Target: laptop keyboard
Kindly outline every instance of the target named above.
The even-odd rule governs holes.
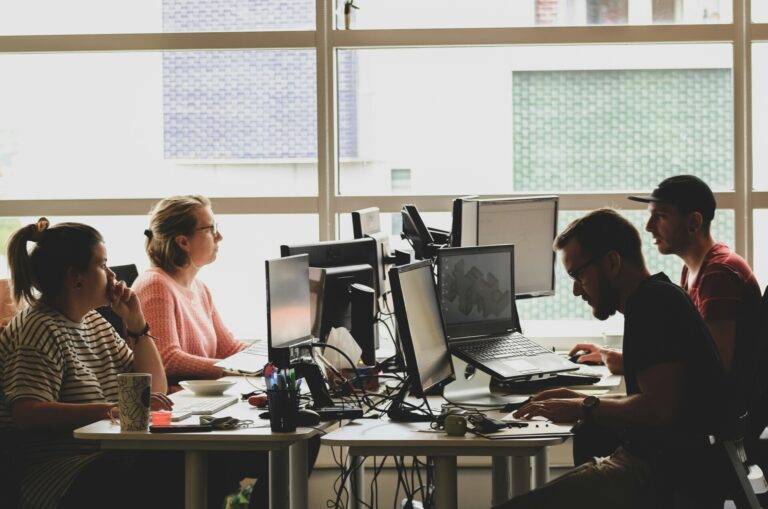
[[[482,339],[483,340],[459,346],[462,351],[478,360],[483,361],[501,358],[514,357],[527,357],[540,355],[546,353],[551,353],[551,351],[546,349],[518,333],[499,337]]]
[[[182,401],[176,400],[173,408],[173,412],[193,414],[194,415],[211,415],[237,402],[237,397],[231,396],[211,396],[209,397],[192,397],[186,398]]]

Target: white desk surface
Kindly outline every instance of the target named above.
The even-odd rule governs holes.
[[[121,449],[134,448],[141,445],[153,449],[178,449],[223,450],[239,449],[256,450],[270,450],[279,448],[283,445],[310,438],[319,433],[315,428],[297,428],[296,432],[288,433],[273,433],[270,428],[268,419],[260,419],[258,415],[266,410],[254,407],[243,401],[239,401],[219,412],[215,416],[229,416],[243,420],[252,420],[254,427],[232,430],[191,433],[167,433],[129,432],[121,433],[119,424],[113,424],[108,420],[99,421],[75,430],[74,434],[75,438],[101,441],[103,448]],[[225,395],[239,397],[241,393],[254,389],[240,377],[227,377],[227,379],[237,380],[238,384],[226,391]],[[186,389],[170,395],[172,400],[179,401],[196,397]],[[199,424],[199,416],[193,415],[175,424]]]
[[[449,436],[441,432],[425,432],[429,427],[428,423],[397,423],[386,420],[357,420],[327,434],[320,440],[323,444],[331,446],[346,446],[352,449],[370,451],[366,454],[377,454],[372,450],[380,448],[380,454],[392,454],[395,449],[405,454],[422,454],[427,455],[440,454],[441,450],[443,454],[460,456],[517,455],[509,449],[520,449],[516,451],[522,456],[530,456],[543,447],[554,445],[564,442],[566,438],[558,436],[543,438],[499,440],[491,440],[468,433],[462,437]],[[421,450],[421,453],[414,453],[413,450]]]

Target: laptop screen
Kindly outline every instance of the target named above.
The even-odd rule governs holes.
[[[491,246],[456,248],[445,248],[438,251],[438,279],[441,310],[447,336],[451,338],[491,334],[512,330],[519,330],[519,321],[514,300],[514,245],[497,245]]]

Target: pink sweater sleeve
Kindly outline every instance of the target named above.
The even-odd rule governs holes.
[[[185,350],[184,345],[190,350],[188,343],[195,339],[182,336],[185,323],[179,321],[181,317],[176,307],[179,303],[172,289],[157,274],[137,281],[134,287],[140,300],[145,318],[150,325],[152,335],[157,338],[156,343],[168,377],[177,379],[185,377],[214,379],[223,376],[223,369],[214,366],[218,359],[192,354]]]

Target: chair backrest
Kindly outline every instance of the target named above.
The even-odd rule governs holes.
[[[15,314],[17,309],[12,297],[10,279],[0,279],[0,331],[10,321]]]
[[[138,276],[137,265],[131,264],[109,267],[116,275],[116,279],[124,281],[130,287]],[[116,330],[121,336],[125,334],[123,320],[108,306],[104,306],[96,309]]]

